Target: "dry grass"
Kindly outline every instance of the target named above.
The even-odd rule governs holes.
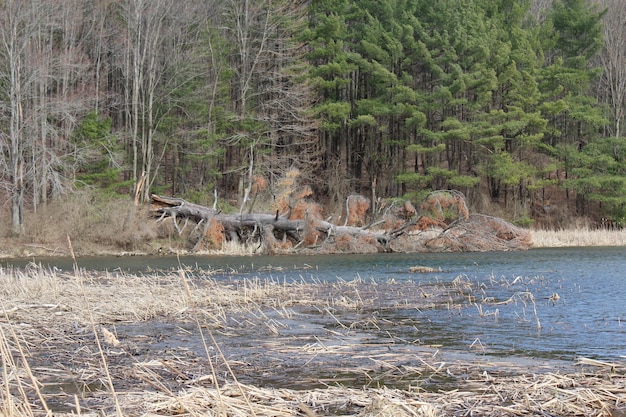
[[[214,271],[193,271],[204,275],[201,280],[186,280],[184,268],[180,273],[161,275],[134,275],[122,273],[90,273],[83,271],[79,273],[45,270],[35,265],[23,270],[0,270],[0,297],[2,301],[2,308],[9,316],[16,315],[24,322],[44,320],[52,325],[59,322],[89,323],[92,314],[97,324],[144,321],[165,317],[186,318],[193,307],[213,312],[215,321],[220,322],[224,310],[237,311],[254,307],[276,297],[285,299],[300,295],[306,300],[305,290],[302,285],[249,280],[221,283],[209,278]],[[37,314],[44,310],[51,314]]]
[[[0,257],[67,256],[67,236],[71,237],[77,252],[81,255],[125,252],[154,252],[149,243],[158,238],[157,229],[153,223],[147,220],[148,216],[147,207],[136,207],[129,198],[110,199],[98,198],[87,190],[76,192],[64,199],[51,202],[47,205],[40,207],[36,213],[26,211],[25,216],[25,233],[20,237],[11,237],[5,233],[0,233]],[[0,213],[0,222],[5,225],[10,225],[9,214],[6,210]]]
[[[211,278],[212,271],[192,271],[203,279],[194,279],[186,269],[163,275],[135,276],[126,274],[46,271],[34,266],[24,270],[0,270],[0,351],[3,372],[0,387],[0,416],[15,417],[54,415],[111,416],[317,416],[341,414],[355,416],[438,416],[461,415],[500,416],[544,415],[575,416],[615,416],[626,408],[626,366],[622,363],[607,363],[584,359],[569,372],[535,368],[503,361],[489,362],[484,357],[468,362],[449,360],[434,351],[403,351],[391,343],[371,346],[323,343],[286,346],[272,338],[280,332],[281,320],[293,319],[292,306],[301,305],[332,317],[345,333],[352,328],[383,325],[374,318],[354,324],[332,314],[342,309],[357,312],[378,296],[387,295],[393,307],[392,291],[406,292],[406,288],[392,282],[384,286],[355,281],[326,284],[252,279],[236,280],[218,281]],[[360,373],[369,381],[362,389],[334,384],[310,389],[275,389],[239,382],[240,373],[251,366],[225,357],[213,334],[229,337],[233,326],[257,327],[260,335],[272,329],[257,349],[270,360],[273,356],[293,354],[310,362],[316,358],[363,355],[369,365],[361,369],[347,369],[339,373]],[[169,347],[172,353],[148,349],[152,342],[139,335],[146,345],[134,346],[116,336],[115,326],[123,323],[170,322],[194,324],[204,346],[204,360]],[[84,392],[48,394],[44,389],[50,382],[70,377],[83,383]],[[394,382],[408,380],[425,381],[438,379],[458,382],[446,389],[426,390],[419,382],[402,389],[392,387]],[[440,287],[442,299],[450,299],[449,290],[458,292],[462,281],[447,289]],[[432,304],[438,287],[428,287],[429,298],[411,297]],[[63,411],[52,411],[59,406],[56,397],[64,397]],[[93,392],[85,392],[95,385],[100,387]],[[392,382],[391,387],[377,381]],[[417,293],[422,287],[409,288]]]
[[[253,243],[245,243],[229,240],[223,240],[221,246],[215,249],[199,250],[194,254],[203,255],[203,254],[210,255],[242,256],[256,255],[265,252],[265,242],[261,245],[255,242]],[[186,253],[183,250],[182,253]]]
[[[376,389],[353,389],[337,387],[307,391],[297,391],[286,389],[262,389],[257,387],[228,384],[218,389],[193,387],[177,396],[158,393],[147,398],[144,394],[130,396],[136,404],[150,400],[147,406],[150,413],[158,415],[170,415],[182,413],[189,415],[229,415],[284,416],[304,415],[309,416],[333,415],[376,416],[421,416],[426,417],[460,415],[491,416],[520,416],[524,415],[565,416],[612,416],[623,403],[623,386],[602,376],[603,372],[572,375],[549,374],[543,375],[526,375],[514,377],[499,377],[485,372],[458,389],[445,392],[429,393],[418,390]],[[244,401],[241,391],[246,393],[248,401]],[[451,371],[446,366],[442,371]]]
[[[620,230],[612,230],[581,228],[554,231],[548,230],[531,230],[531,238],[533,243],[533,247],[539,248],[546,247],[573,247],[626,246],[626,229]]]

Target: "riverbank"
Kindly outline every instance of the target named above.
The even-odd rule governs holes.
[[[443,416],[454,415],[517,416],[521,415],[608,416],[623,415],[626,384],[626,364],[620,361],[608,363],[582,358],[574,362],[483,355],[480,341],[473,342],[465,354],[451,353],[441,346],[425,345],[418,340],[402,339],[397,329],[408,325],[388,312],[448,308],[453,316],[470,300],[480,306],[483,289],[462,278],[451,283],[386,282],[373,285],[362,280],[312,283],[238,277],[235,270],[230,280],[213,280],[209,269],[198,278],[182,269],[173,273],[137,276],[120,272],[52,271],[32,266],[24,270],[0,270],[1,315],[0,320],[0,351],[4,373],[0,389],[0,415],[11,417],[48,415],[97,416],[242,415],[265,416]],[[398,305],[394,293],[409,301]]]
[[[626,229],[618,230],[594,229],[584,227],[560,230],[529,230],[533,248],[562,247],[575,247],[626,246]],[[16,239],[5,238],[0,240],[0,259],[13,258],[24,258],[58,256],[63,257],[71,256],[67,240],[53,244],[49,242],[45,244],[26,242]],[[92,243],[85,245],[77,244],[74,248],[75,252],[81,256],[105,255],[110,256],[126,256],[154,254],[190,254],[183,242],[170,241],[166,244],[159,242],[146,242],[143,250],[136,250],[128,251],[115,248],[109,245],[105,246]],[[246,247],[226,241],[223,248],[219,250],[214,250],[205,253],[212,255],[254,255],[257,247],[252,245]]]

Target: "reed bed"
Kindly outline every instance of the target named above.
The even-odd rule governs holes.
[[[213,280],[211,271],[194,271],[183,268],[171,273],[138,276],[116,272],[102,273],[48,270],[33,265],[23,270],[0,270],[0,354],[2,362],[2,379],[0,383],[0,415],[11,417],[38,416],[308,416],[340,415],[359,416],[549,416],[619,416],[626,408],[626,367],[623,362],[609,363],[582,358],[566,370],[547,365],[531,366],[504,360],[492,361],[483,356],[471,356],[461,359],[442,353],[438,347],[425,347],[389,334],[388,340],[369,344],[361,335],[364,330],[400,325],[377,315],[356,314],[375,306],[381,310],[399,308],[428,308],[435,303],[452,303],[467,299],[472,284],[461,277],[450,285],[421,286],[413,283],[369,283],[359,280],[331,283],[284,282],[279,280],[244,279],[224,281]],[[297,361],[301,374],[282,371],[291,382],[274,385],[249,376],[256,366],[283,367],[290,361]],[[251,350],[260,357],[257,362],[223,351],[224,340],[254,334]],[[324,339],[303,332],[289,333],[287,329],[306,325],[297,319],[307,311],[327,319]],[[198,341],[200,348],[194,350],[175,343],[170,331]],[[525,301],[533,294],[517,294],[506,303]],[[133,333],[136,324],[141,333]]]
[[[583,247],[606,246],[626,246],[626,229],[606,230],[608,229],[592,229],[588,227],[578,227],[580,228],[556,230],[531,230],[531,239],[534,247],[538,248],[553,247]]]
[[[616,364],[582,367],[580,372],[568,374],[549,373],[543,374],[528,374],[522,369],[507,369],[520,374],[512,376],[484,371],[479,365],[471,368],[448,364],[437,368],[441,373],[470,372],[471,378],[457,388],[432,392],[422,390],[418,387],[400,390],[383,386],[379,388],[352,388],[337,386],[306,390],[266,388],[231,382],[216,386],[201,386],[193,381],[186,387],[175,392],[168,391],[155,375],[146,376],[154,379],[155,390],[123,393],[118,397],[122,408],[129,415],[157,416],[176,415],[199,416],[305,416],[309,417],[338,415],[355,416],[425,416],[623,416],[626,392],[624,367]],[[103,392],[100,404],[104,407],[110,400]],[[425,364],[425,368],[433,365]]]

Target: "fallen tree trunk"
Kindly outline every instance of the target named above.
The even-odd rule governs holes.
[[[210,220],[217,212],[216,210],[208,207],[188,202],[182,199],[168,197],[155,195],[151,196],[151,203],[150,210],[155,214],[159,215],[161,219],[166,217],[183,218],[188,218],[198,223]]]
[[[391,232],[372,230],[367,226],[359,227],[344,225],[336,225],[332,223],[314,218],[290,219],[277,213],[273,214],[256,213],[242,214],[223,214],[212,208],[191,203],[182,199],[152,195],[151,213],[161,221],[167,218],[172,218],[178,233],[182,234],[187,225],[187,221],[191,220],[196,224],[194,230],[203,225],[202,232],[194,246],[194,250],[198,248],[204,239],[211,221],[215,222],[220,225],[225,237],[229,240],[247,243],[254,239],[258,239],[260,244],[265,242],[270,246],[268,250],[272,253],[272,246],[276,246],[277,242],[285,242],[289,239],[292,248],[313,247],[333,237],[342,236],[350,236],[357,239],[364,239],[379,246],[378,250],[387,250],[390,241],[401,234],[406,225]],[[182,228],[178,223],[179,218],[185,222]]]
[[[158,218],[158,222],[171,218],[180,236],[185,232],[190,221],[196,224],[189,234],[189,240],[195,240],[192,253],[204,246],[208,249],[221,249],[225,240],[247,245],[255,245],[255,251],[269,254],[302,251],[313,253],[341,253],[402,252],[485,251],[525,250],[532,246],[529,232],[498,218],[478,214],[470,215],[463,195],[457,191],[445,190],[431,193],[421,207],[425,214],[419,216],[414,206],[408,201],[401,207],[390,205],[381,216],[383,219],[365,226],[337,225],[309,213],[308,209],[301,211],[298,218],[266,213],[224,214],[215,209],[188,202],[182,199],[153,195],[150,209],[153,216]],[[450,221],[443,214],[453,212],[450,207],[456,207],[457,218]],[[357,218],[352,213],[348,211],[346,218]],[[373,228],[384,223],[385,227]]]

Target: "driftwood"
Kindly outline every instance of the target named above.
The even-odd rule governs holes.
[[[357,239],[362,239],[374,244],[381,251],[388,250],[390,241],[405,233],[408,227],[415,224],[415,221],[409,221],[389,231],[372,229],[372,224],[360,227],[345,225],[337,225],[327,221],[318,219],[312,216],[301,219],[294,219],[278,214],[257,213],[237,214],[224,214],[213,208],[195,204],[181,199],[156,195],[152,195],[150,211],[160,222],[166,218],[173,218],[175,227],[179,234],[183,233],[190,219],[195,223],[194,231],[202,228],[200,236],[194,246],[194,251],[201,245],[205,238],[212,221],[218,224],[226,239],[248,243],[253,239],[275,246],[279,243],[289,241],[291,248],[315,247],[331,238],[339,236],[347,236]],[[183,225],[179,225],[179,220],[183,221]]]
[[[504,251],[515,250],[525,250],[532,246],[531,234],[528,230],[518,227],[500,218],[479,214],[471,214],[467,219],[463,218],[454,221],[437,236],[427,241],[425,245],[433,251],[460,252]]]
[[[346,205],[346,218],[350,218],[350,224],[337,225],[306,211],[298,217],[281,215],[278,211],[274,214],[264,213],[250,213],[224,214],[216,209],[191,203],[182,199],[152,195],[151,214],[160,221],[170,217],[181,236],[191,221],[195,225],[189,234],[191,239],[195,239],[192,251],[198,251],[202,246],[220,248],[224,240],[256,245],[256,250],[268,253],[287,253],[297,251],[306,251],[316,253],[341,253],[398,252],[491,251],[524,250],[532,246],[529,232],[496,217],[474,214],[470,215],[463,195],[457,191],[444,190],[431,193],[420,206],[422,214],[408,201],[401,207],[391,205],[380,215],[380,219],[358,227],[354,224],[364,224],[363,219],[350,212],[350,204]],[[358,202],[352,206],[357,208],[359,199],[351,196],[348,201]],[[364,205],[354,210],[361,213]],[[361,203],[367,199],[359,196]],[[452,218],[445,217],[452,213]]]
[[[188,218],[193,220],[197,223],[209,220],[218,212],[215,209],[200,205],[188,202],[182,199],[167,197],[152,194],[151,211],[158,213],[161,217],[161,219],[168,216],[175,217]]]

